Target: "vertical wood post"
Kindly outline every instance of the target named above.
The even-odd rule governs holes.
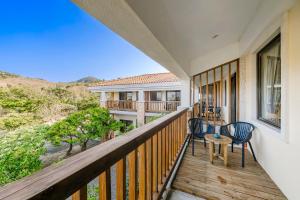
[[[146,192],[147,194],[146,187],[146,148],[145,143],[141,145],[140,145],[138,149],[139,153],[138,165],[139,171],[138,169],[139,177],[139,199],[146,199]]]
[[[162,128],[162,130],[158,132],[158,136],[157,141],[158,141],[157,150],[157,163],[158,161],[157,168],[158,172],[157,177],[157,185],[162,184],[162,167],[163,169],[162,160],[162,153],[163,155],[162,146],[162,136],[164,128],[163,130]]]
[[[111,198],[111,183],[110,168],[107,169],[107,170],[102,173],[101,174],[99,177],[99,200],[110,200]]]
[[[208,87],[209,89],[208,84],[208,70],[206,73],[206,112],[205,110],[206,114],[206,119],[208,125],[208,98],[209,94]]]
[[[214,117],[213,115],[214,119],[214,126],[216,123],[216,73],[214,68],[213,71],[213,107]]]
[[[152,154],[152,146],[153,148],[152,138],[150,138],[146,143],[146,190],[147,190],[146,194],[146,198],[147,200],[151,200],[152,198],[152,177],[153,179],[152,170],[152,161],[153,163]]]
[[[236,104],[237,113],[236,118],[237,116],[237,121],[239,121],[240,117],[240,69],[239,58],[237,61],[237,69],[236,82],[237,98]]]
[[[223,125],[223,119],[222,115],[223,111],[223,64],[221,67],[221,74],[220,89],[221,93],[220,97],[220,101],[221,113],[221,118],[220,116],[221,120],[221,125]]]
[[[152,151],[152,192],[154,193],[158,191],[158,133],[156,133],[152,138],[152,144],[153,142]]]
[[[72,200],[87,200],[87,185],[86,185],[72,195]]]
[[[231,121],[231,63],[229,63],[228,76],[228,92],[229,90],[228,95],[228,106],[227,104],[228,110],[228,123],[232,122]]]
[[[137,192],[137,170],[137,150],[133,150],[128,156],[128,162],[129,168],[128,166],[129,180],[129,200],[136,200],[138,199]]]
[[[124,158],[117,162],[116,167],[116,199],[119,200],[125,200],[126,198],[126,158]]]

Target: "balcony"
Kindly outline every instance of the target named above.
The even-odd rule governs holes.
[[[240,163],[240,148],[235,148],[234,153],[230,153],[228,167],[224,167],[222,161],[216,160],[213,165],[209,162],[208,149],[203,147],[203,143],[196,142],[195,156],[191,156],[191,148],[189,144],[190,135],[188,134],[187,123],[189,114],[188,109],[183,109],[164,116],[144,126],[88,150],[44,169],[31,176],[0,188],[0,200],[49,199],[65,199],[70,197],[74,200],[87,200],[87,184],[95,179],[99,188],[99,199],[126,199],[126,194],[130,200],[139,199],[161,199],[167,191],[178,190],[199,197],[210,199],[286,199],[278,188],[258,163],[253,161],[248,152],[246,156],[246,168],[241,168]],[[169,198],[178,199],[175,194]]]
[[[136,101],[122,100],[108,100],[106,103],[106,107],[109,109],[113,110],[128,111],[137,111]]]
[[[146,101],[145,104],[145,111],[148,112],[169,112],[176,111],[178,106],[180,106],[180,101]]]

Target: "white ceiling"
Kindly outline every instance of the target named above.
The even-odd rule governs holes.
[[[127,2],[137,14],[154,35],[172,55],[182,67],[190,67],[190,62],[200,55],[204,55],[219,48],[221,48],[238,41],[246,29],[247,25],[251,22],[262,0],[126,0]],[[215,39],[211,39],[214,34],[220,35]]]

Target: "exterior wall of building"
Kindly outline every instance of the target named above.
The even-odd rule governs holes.
[[[300,69],[300,4],[298,0],[298,4],[287,13],[283,15],[273,22],[270,25],[257,39],[250,52],[242,56],[240,60],[241,81],[240,90],[240,119],[244,121],[248,121],[254,124],[256,128],[252,141],[258,161],[284,193],[290,199],[295,200],[300,198],[299,182],[300,178],[300,173],[298,172],[300,168],[300,155],[299,157],[300,147],[299,120],[300,106],[300,94],[298,88]],[[256,52],[275,34],[280,27],[281,35],[281,47],[282,69],[281,73],[282,85],[281,103],[282,111],[281,110],[282,122],[281,129],[277,129],[257,120],[257,103],[256,94],[257,90],[256,85]]]

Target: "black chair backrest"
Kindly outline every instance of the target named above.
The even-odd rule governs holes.
[[[201,118],[190,118],[188,122],[190,130],[193,135],[198,135],[202,133],[203,131],[202,126],[202,122]]]
[[[233,122],[234,129],[235,127],[234,135],[233,135],[235,139],[242,141],[250,140],[251,139],[253,130],[255,129],[254,125],[251,124],[246,122],[235,122],[234,124]]]

